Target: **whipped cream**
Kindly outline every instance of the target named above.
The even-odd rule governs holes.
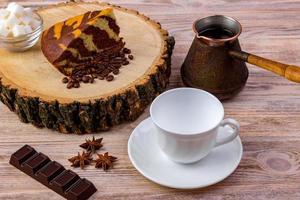
[[[16,37],[30,33],[37,29],[41,22],[38,16],[34,12],[31,8],[25,8],[22,6],[14,2],[8,4],[7,8],[4,9],[0,9],[0,36],[5,37]]]

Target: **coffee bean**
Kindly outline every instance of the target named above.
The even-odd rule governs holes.
[[[75,88],[79,88],[80,86],[79,82],[75,82],[73,86]]]
[[[123,51],[125,54],[130,54],[131,52],[131,50],[127,48],[124,48]]]
[[[65,76],[62,80],[63,83],[65,84],[69,82],[69,79],[66,77]]]
[[[115,70],[115,67],[112,65],[111,64],[108,68],[109,71],[111,71]]]
[[[119,69],[122,65],[121,63],[115,63],[117,64],[113,64],[113,66],[115,69]]]
[[[108,75],[106,78],[106,80],[110,82],[111,81],[113,81],[114,77],[113,75]]]
[[[129,60],[128,62],[127,60],[122,63],[124,65],[128,65],[129,64]]]
[[[119,69],[115,69],[114,71],[113,69],[113,74],[115,75],[119,74]]]
[[[104,70],[100,73],[104,76],[106,76],[111,72],[107,69]]]
[[[111,64],[118,64],[123,61],[122,60],[122,59],[118,60],[115,60],[111,61]]]
[[[123,58],[125,55],[125,53],[121,52],[120,52],[119,56]]]
[[[67,85],[68,90],[69,89],[73,88],[74,84],[71,80]]]
[[[82,81],[85,83],[88,83],[90,79],[90,77],[86,75],[82,77]]]
[[[128,58],[131,60],[135,59],[134,58],[134,56],[130,54],[129,56],[128,54]]]
[[[94,82],[94,78],[90,78],[89,81],[89,83],[93,83]]]
[[[113,63],[114,61],[118,61],[122,60],[122,57],[119,56],[119,57],[114,58]]]

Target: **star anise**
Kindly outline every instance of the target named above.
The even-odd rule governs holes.
[[[84,165],[88,165],[90,164],[92,160],[91,156],[89,152],[85,152],[83,151],[81,155],[78,151],[78,155],[73,157],[69,159],[68,160],[73,164],[70,166],[75,167],[80,167],[82,169],[86,166]]]
[[[87,152],[90,152],[95,153],[95,151],[100,149],[103,146],[101,142],[102,142],[103,138],[95,139],[93,135],[93,139],[92,140],[88,139],[85,140],[87,141],[79,146],[87,150]]]
[[[117,157],[111,156],[108,155],[108,152],[107,152],[102,155],[103,154],[98,154],[97,153],[98,157],[95,161],[96,162],[95,167],[98,168],[103,168],[104,171],[107,171],[108,169],[113,167],[113,161],[114,163],[117,159]]]

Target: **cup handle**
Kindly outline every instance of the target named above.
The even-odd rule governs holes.
[[[215,146],[219,146],[227,143],[230,142],[236,138],[239,134],[240,125],[239,124],[236,120],[229,118],[222,120],[221,124],[219,125],[223,127],[227,125],[231,128],[229,131],[227,130],[223,132],[227,132],[232,133],[228,136],[220,139],[217,139],[216,144]],[[219,131],[218,134],[220,133]]]

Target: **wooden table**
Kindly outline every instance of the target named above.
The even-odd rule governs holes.
[[[216,185],[201,189],[188,191],[176,190],[163,187],[149,181],[139,174],[129,161],[127,153],[127,141],[131,132],[138,123],[149,116],[148,110],[135,122],[118,126],[108,132],[97,135],[104,138],[106,150],[117,156],[119,160],[114,169],[106,173],[89,166],[86,170],[74,169],[81,176],[90,179],[99,190],[91,199],[216,199],[300,199],[300,84],[295,84],[264,70],[249,65],[250,75],[246,87],[238,96],[224,103],[226,115],[237,119],[241,124],[241,136],[244,147],[244,152],[242,160],[236,171],[229,177]],[[224,14],[237,18],[242,24],[244,29],[240,39],[243,49],[256,54],[292,64],[300,64],[300,1],[292,0],[260,0],[246,1],[215,0],[211,1],[199,0],[126,0],[110,2],[141,11],[159,22],[177,39],[173,58],[172,73],[170,88],[182,86],[179,69],[190,45],[194,35],[191,29],[192,22],[197,18],[215,14]],[[10,154],[26,143],[45,153],[65,166],[69,166],[67,159],[75,154],[81,149],[77,146],[89,135],[78,136],[74,135],[64,135],[45,129],[40,130],[28,124],[21,123],[15,114],[10,112],[4,105],[0,104],[0,199],[61,199],[61,197],[14,168],[8,164]],[[30,0],[25,2],[19,1],[25,5],[45,5],[56,1]],[[0,6],[5,6],[8,1],[0,0]]]

